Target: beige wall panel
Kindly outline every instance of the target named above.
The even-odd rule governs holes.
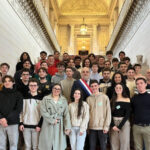
[[[21,53],[25,51],[29,53],[31,57],[33,64],[35,61],[36,63],[39,56],[40,51],[44,50],[51,54],[51,50],[46,49],[46,45],[42,47],[32,35],[31,33],[11,6],[8,2],[7,0],[3,1],[0,1],[0,63],[4,62],[8,62],[6,63],[10,64],[10,69],[9,74],[13,75],[15,71],[15,67],[17,62],[19,59]]]
[[[98,28],[98,45],[100,52],[101,56],[103,54],[105,54],[105,50],[108,43],[109,37],[109,27],[107,26],[102,26]]]
[[[59,31],[58,29],[59,33],[58,39],[59,43],[59,44],[61,48],[61,54],[68,51],[69,45],[69,40],[70,34],[69,36],[70,32],[69,26],[66,25],[62,26],[64,25],[59,25]]]

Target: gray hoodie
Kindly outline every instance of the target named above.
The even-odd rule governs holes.
[[[64,72],[61,76],[59,73],[57,73],[53,76],[52,77],[51,82],[55,84],[56,83],[60,83],[60,81],[66,79],[66,74]]]

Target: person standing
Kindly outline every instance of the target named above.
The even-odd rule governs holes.
[[[43,118],[43,122],[40,134],[39,141],[39,147],[38,145],[39,150],[65,150],[66,146],[66,138],[65,134],[68,135],[70,134],[71,125],[70,118],[67,101],[64,97],[60,95],[61,91],[61,88],[60,84],[54,84],[53,88],[52,89],[52,94],[49,95],[44,97],[41,103],[40,108],[41,115]]]
[[[71,149],[74,150],[83,150],[84,145],[86,136],[86,132],[89,120],[89,107],[87,103],[83,101],[82,94],[80,89],[76,89],[74,93],[74,102],[70,103],[69,105],[69,109],[71,121],[72,128],[71,129],[71,133],[69,137],[70,137]]]
[[[13,88],[14,80],[12,76],[8,75],[6,75],[2,80],[3,84],[3,88],[1,92],[0,90],[0,150],[6,150],[7,141],[7,137],[8,137],[9,145],[10,150],[17,150],[18,139],[19,135],[18,128],[19,120],[19,116],[22,109],[23,103],[23,99],[21,94]]]
[[[92,82],[91,80],[90,86],[92,91],[92,95],[87,98],[87,102],[89,105],[89,115],[90,113],[89,125],[88,130],[89,128],[89,142],[90,146],[89,150],[95,150],[96,148],[96,144],[98,138],[99,141],[101,150],[106,150],[107,140],[107,134],[109,130],[109,128],[111,121],[111,115],[110,102],[108,96],[107,96],[104,94],[99,92],[99,85],[97,81],[98,80],[93,80]]]
[[[141,77],[140,77],[136,79],[136,85],[138,92],[138,94],[133,97],[131,101],[133,113],[133,124],[134,122],[133,129],[133,133],[135,148],[137,150],[143,150],[144,145],[146,150],[150,150],[150,95],[146,90],[147,83],[145,78]],[[144,143],[143,142],[144,140]]]
[[[66,70],[66,76],[68,77],[60,82],[62,89],[62,93],[67,100],[69,104],[71,101],[70,97],[72,86],[75,80],[73,77],[73,69],[71,67],[67,67]]]
[[[30,93],[24,97],[23,102],[23,110],[20,116],[20,125],[19,130],[23,132],[23,134],[25,145],[25,150],[29,150],[33,149],[34,150],[38,150],[39,134],[41,127],[42,123],[42,119],[40,113],[40,103],[42,99],[42,96],[37,92],[38,88],[38,80],[34,78],[31,78],[29,81],[29,89]]]
[[[112,103],[112,117],[111,128],[110,135],[111,149],[114,150],[130,150],[130,124],[128,120],[130,115],[130,100],[127,95],[125,91],[125,88],[123,84],[119,83],[115,85],[115,91],[113,95],[111,103]]]
[[[72,87],[71,92],[71,101],[73,98],[73,94],[76,89],[79,88],[81,89],[83,96],[83,100],[86,101],[86,98],[91,95],[91,90],[89,85],[91,80],[90,79],[90,69],[86,67],[84,67],[83,69],[82,67],[81,74],[81,79],[75,81]]]

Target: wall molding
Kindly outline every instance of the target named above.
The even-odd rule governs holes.
[[[55,46],[56,42],[54,44],[52,38],[54,35],[55,37],[54,33],[55,32],[51,33],[48,32],[46,27],[42,20],[36,7],[32,0],[7,0],[16,13],[19,17],[28,30],[36,41],[40,47],[44,50],[44,49],[51,52],[49,53],[53,53],[54,50],[60,50],[58,44],[57,42],[57,47],[56,44]],[[49,22],[49,25],[51,28],[50,24]],[[47,20],[48,22],[48,17]],[[49,35],[51,34],[51,36]]]
[[[123,50],[123,52],[126,48],[126,47],[138,30],[138,29],[142,24],[150,12],[150,0],[134,0],[130,9],[129,10],[128,14],[127,14],[125,19],[120,29],[118,34],[113,43],[107,50],[108,50],[112,49],[110,50],[114,51],[114,55],[116,55],[119,51]]]

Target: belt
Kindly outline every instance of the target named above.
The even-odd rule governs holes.
[[[144,127],[149,126],[150,126],[150,122],[149,124],[145,124],[140,123],[136,124],[136,125]]]

